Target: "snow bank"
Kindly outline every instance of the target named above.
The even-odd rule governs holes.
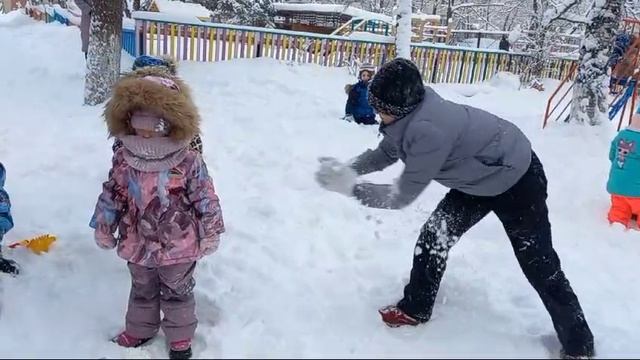
[[[37,22],[24,14],[24,10],[14,10],[10,12],[5,14],[0,14],[0,27],[20,27],[22,26],[36,23]]]
[[[501,90],[511,91],[515,91],[519,90],[520,86],[520,81],[519,76],[512,73],[504,72],[498,72],[488,81],[488,85]]]
[[[394,41],[394,37],[371,33],[369,32],[357,31],[353,32],[347,36],[349,39],[363,41],[379,42],[383,42],[390,43]]]

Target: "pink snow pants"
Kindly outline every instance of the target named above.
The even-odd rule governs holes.
[[[168,341],[173,342],[193,338],[197,324],[195,313],[195,301],[193,290],[195,283],[193,276],[196,262],[151,268],[131,263],[127,263],[132,279],[132,285],[126,317],[126,332],[131,336],[141,339],[154,337],[161,326]],[[164,316],[161,322],[160,313],[161,309]]]

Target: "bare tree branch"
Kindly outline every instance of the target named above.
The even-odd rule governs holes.
[[[551,7],[544,13],[543,17],[542,26],[547,27],[552,23],[562,17],[570,10],[580,2],[580,0],[567,0],[562,3],[556,6]]]
[[[575,16],[571,16],[569,13],[567,17],[560,17],[555,20],[562,21],[564,21],[575,24],[587,25],[589,22],[585,17]]]

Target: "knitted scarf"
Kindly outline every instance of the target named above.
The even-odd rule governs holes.
[[[128,135],[119,138],[124,146],[124,158],[130,166],[137,170],[145,172],[157,172],[171,169],[181,163],[185,158],[188,151],[187,147],[189,143],[189,140],[178,142],[168,137],[161,137],[145,138],[140,136]]]

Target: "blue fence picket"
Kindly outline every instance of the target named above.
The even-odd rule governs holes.
[[[122,32],[122,48],[129,54],[133,56],[136,56],[135,51],[136,53],[136,49],[135,38],[136,34],[135,30],[131,29],[123,29]]]

